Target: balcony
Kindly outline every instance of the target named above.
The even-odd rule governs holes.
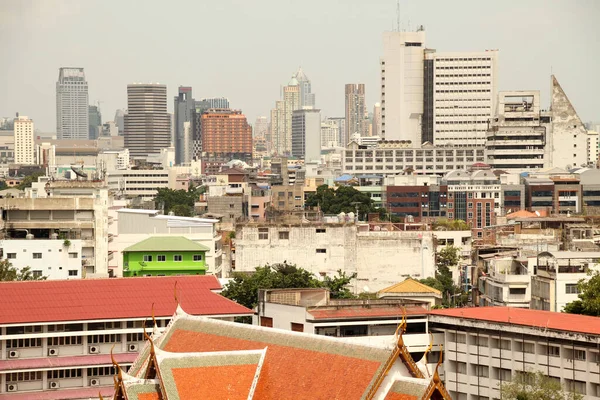
[[[228,187],[225,189],[225,193],[228,194],[243,194],[243,187]]]

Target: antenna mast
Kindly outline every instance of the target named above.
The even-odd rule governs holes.
[[[397,0],[397,32],[400,32],[400,0]]]

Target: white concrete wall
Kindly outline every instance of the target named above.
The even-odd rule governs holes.
[[[305,322],[307,316],[305,307],[271,303],[264,303],[264,312],[261,305],[260,315],[253,315],[253,325],[260,325],[259,316],[269,317],[273,319],[273,328],[289,331],[293,330],[291,324],[293,323],[304,324],[304,333],[314,333],[314,324]]]
[[[358,276],[352,289],[357,292],[362,292],[366,286],[369,291],[376,291],[401,281],[408,276],[417,278],[433,276],[435,268],[434,259],[433,232],[357,232],[356,225],[333,225],[314,226],[264,225],[269,231],[267,240],[259,240],[258,226],[244,226],[236,234],[236,271],[252,271],[259,266],[287,262],[305,269],[318,276],[324,274],[331,276],[336,275],[338,269],[350,273],[357,272]],[[289,232],[289,239],[279,239],[279,232]],[[327,230],[323,233],[316,233],[317,228]]]
[[[70,245],[66,247],[63,239],[59,239],[55,240],[47,239],[28,240],[24,239],[10,239],[2,241],[2,247],[4,251],[4,258],[7,258],[9,253],[14,253],[16,258],[7,259],[15,268],[20,269],[29,266],[32,272],[37,270],[44,276],[51,280],[58,279],[82,279],[82,240],[70,240]],[[77,276],[69,276],[69,271],[77,271]],[[33,258],[35,253],[40,253],[42,258]],[[75,253],[77,257],[73,258],[68,257],[70,253]]]

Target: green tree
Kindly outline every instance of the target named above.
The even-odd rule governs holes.
[[[560,382],[545,375],[538,371],[536,372],[529,372],[518,374],[509,382],[503,383],[500,388],[502,400],[579,400],[584,399],[582,395],[564,390]]]
[[[588,315],[600,317],[600,271],[596,271],[592,273],[590,271],[590,278],[581,280],[578,282],[579,296],[578,294],[579,299],[569,303],[565,306],[563,311],[567,313]]]
[[[193,216],[193,209],[195,202],[198,197],[195,191],[175,190],[167,188],[159,188],[157,194],[154,199],[156,207],[160,207],[165,214],[172,211],[176,212],[190,211],[189,214]],[[175,206],[186,206],[190,208],[183,208],[179,207],[174,210]]]
[[[443,304],[447,306],[460,304],[466,296],[463,296],[462,289],[456,286],[452,277],[452,273],[450,267],[457,265],[460,259],[459,253],[460,249],[454,246],[446,246],[436,253],[436,269],[435,276],[420,280],[421,283],[441,291],[443,298]],[[453,295],[453,300],[448,299]]]
[[[468,224],[464,221],[459,219],[450,220],[443,218],[439,218],[433,223],[432,228],[434,230],[450,231],[465,230],[469,230],[471,229]]]
[[[309,207],[315,207],[319,206],[324,214],[338,214],[342,212],[347,213],[351,212],[356,213],[357,209],[361,219],[365,219],[368,213],[377,212],[369,195],[358,190],[351,186],[341,186],[336,189],[331,188],[327,185],[322,185],[317,188],[316,192],[309,195],[306,200],[305,205]]]
[[[191,217],[194,216],[194,209],[188,205],[186,204],[177,204],[173,206],[172,206],[170,210],[170,212],[172,212],[177,216]]]
[[[356,278],[358,274],[354,273],[348,275],[340,269],[337,271],[337,275],[332,278],[326,276],[323,281],[322,284],[323,287],[329,289],[331,294],[331,298],[338,299],[352,299],[357,297],[349,290],[348,286],[351,282],[351,280]]]
[[[40,280],[45,280],[47,277],[34,277],[30,267],[25,267],[19,270],[12,266],[12,264],[6,259],[2,259],[4,260],[0,260],[0,281],[17,281]]]
[[[0,183],[0,190],[4,190],[8,188],[8,187],[5,181],[3,180],[1,180]]]
[[[32,174],[25,177],[16,187],[17,189],[22,190],[31,187],[33,182],[37,182],[39,177],[44,175],[44,173],[42,172],[37,172]]]
[[[258,289],[264,289],[287,288],[318,288],[322,284],[311,273],[303,269],[297,267],[284,261],[282,264],[268,265],[261,267],[257,267],[255,272],[251,274],[239,273],[233,273],[233,280],[228,283],[222,293],[222,295],[246,307],[251,309],[257,306],[258,302]]]

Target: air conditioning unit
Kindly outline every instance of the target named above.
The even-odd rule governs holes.
[[[100,350],[98,346],[89,346],[89,353],[92,354],[97,354],[101,351]]]
[[[91,386],[99,386],[100,384],[100,380],[97,378],[93,378],[89,380],[90,387]]]
[[[7,384],[7,392],[15,392],[19,389],[18,388],[17,384]]]
[[[59,382],[57,381],[50,381],[49,384],[49,388],[52,389],[58,389],[59,387]]]
[[[59,353],[57,348],[48,348],[48,356],[58,356]]]
[[[137,352],[138,350],[138,344],[129,344],[128,347],[128,351],[131,352]]]
[[[8,352],[8,358],[18,358],[19,356],[19,351],[13,350],[12,350]]]

